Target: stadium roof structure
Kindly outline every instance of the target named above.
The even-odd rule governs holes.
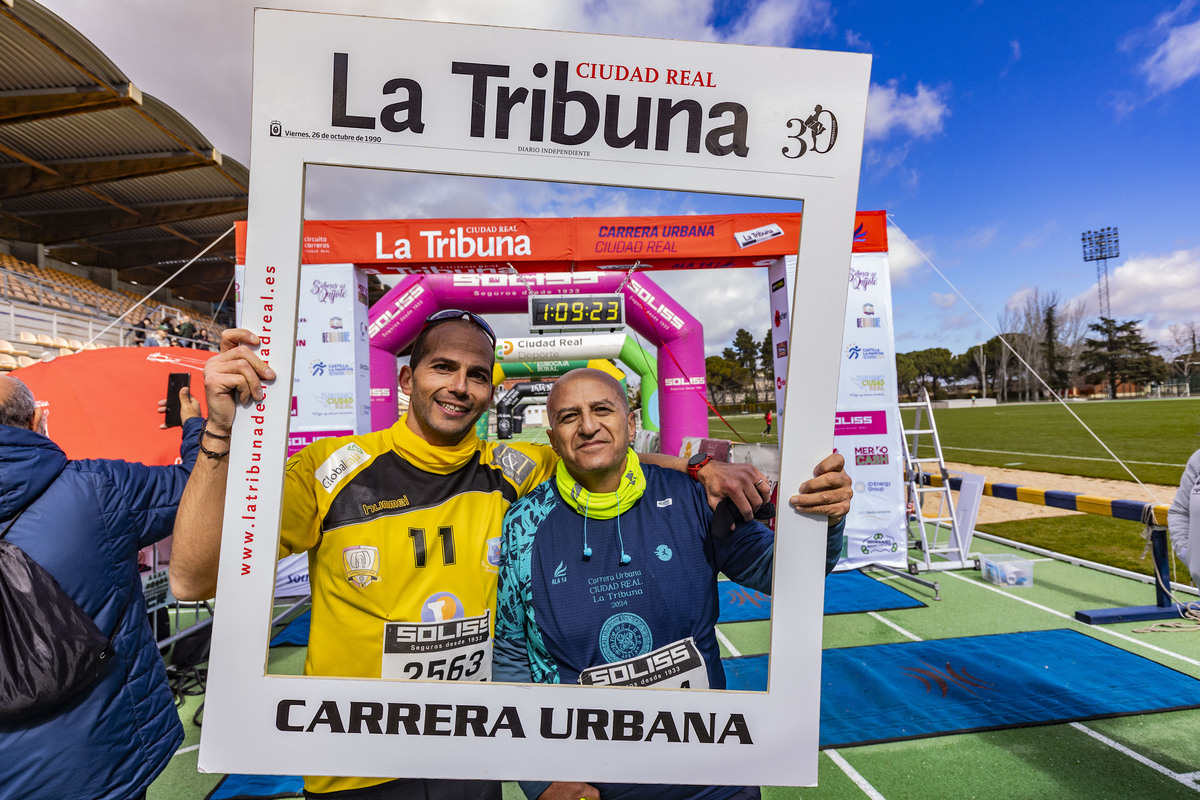
[[[89,40],[56,15],[32,0],[0,0],[0,239],[44,245],[47,255],[61,261],[116,270],[121,280],[158,284],[247,215],[249,173],[245,166],[223,155],[185,118],[161,101],[143,92]],[[233,274],[234,237],[230,234],[174,281],[170,288],[192,299],[219,300]]]

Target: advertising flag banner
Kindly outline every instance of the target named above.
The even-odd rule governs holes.
[[[849,271],[839,370],[837,411],[834,426],[834,445],[844,458],[856,492],[846,519],[844,549],[837,570],[855,569],[875,563],[903,569],[907,562],[907,532],[904,499],[902,444],[900,438],[893,324],[885,211],[866,211],[857,213],[854,244]],[[776,260],[768,269],[768,281],[777,409],[784,409],[788,368],[791,289],[797,279],[793,258]]]
[[[901,434],[898,425],[899,418],[894,335],[888,258],[886,252],[855,253],[850,266],[837,411],[834,429],[836,447],[846,460],[846,469],[853,480],[854,498],[846,521],[844,553],[838,565],[839,571],[879,563],[903,570],[907,563],[907,534]]]
[[[855,54],[608,36],[259,9],[255,13],[252,157],[241,323],[260,336],[259,356],[276,370],[263,398],[240,410],[233,425],[217,594],[221,598],[215,625],[198,766],[205,772],[811,786],[817,778],[825,519],[781,512],[774,552],[773,633],[767,692],[645,686],[498,684],[486,679],[492,652],[491,613],[465,615],[447,587],[431,587],[420,618],[389,619],[377,632],[382,658],[377,673],[349,676],[272,674],[266,657],[282,508],[292,382],[300,371],[312,369],[298,342],[300,295],[312,289],[301,270],[306,171],[313,165],[803,201],[797,270],[804,283],[794,288],[789,340],[806,342],[782,378],[806,389],[788,395],[781,425],[788,453],[781,464],[780,484],[798,487],[831,447],[843,352],[825,333],[843,324],[870,74],[870,56]],[[521,231],[445,231],[412,236],[381,230],[367,241],[371,256],[455,264],[458,253],[516,246]],[[377,542],[347,541],[319,600],[355,604],[396,578],[393,559]],[[328,488],[356,470],[371,471],[376,459],[351,443],[318,467],[318,476]],[[409,558],[454,558],[447,533],[414,529],[398,536]],[[646,268],[660,232],[595,230],[590,242],[621,242]],[[739,251],[766,250],[789,233],[767,221],[729,231]],[[362,514],[386,514],[410,501],[409,494],[361,506]],[[479,567],[496,564],[500,540],[490,541]],[[508,271],[544,271],[533,262],[514,263]],[[630,253],[592,254],[618,257],[630,270]],[[507,467],[523,466],[515,451],[508,453]]]

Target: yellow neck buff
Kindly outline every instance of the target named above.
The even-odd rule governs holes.
[[[394,447],[408,462],[428,472],[443,475],[456,471],[467,463],[478,448],[478,438],[472,428],[460,443],[449,447],[432,445],[419,436],[407,425],[407,412],[392,428]]]
[[[619,511],[628,510],[645,492],[645,478],[637,455],[631,447],[628,451],[626,466],[617,491],[606,493],[588,491],[571,476],[567,469],[564,461],[560,458],[556,469],[556,481],[558,489],[566,501],[574,510],[588,518],[597,519],[611,519],[617,516]]]

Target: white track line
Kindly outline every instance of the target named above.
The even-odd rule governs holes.
[[[178,749],[174,754],[175,756],[198,750],[200,746],[199,744],[194,745]]]
[[[886,798],[879,792],[864,778],[835,750],[828,749],[823,751],[863,792],[866,795],[873,800],[886,800]]]
[[[1148,767],[1170,778],[1195,791],[1200,792],[1200,788],[1192,782],[1196,773],[1179,774],[1145,757],[1117,742],[1079,723],[1071,722],[1070,726],[1086,734],[1096,740],[1114,749]]]
[[[912,640],[917,641],[923,641],[921,638],[910,632],[893,622],[883,617],[876,612],[868,612],[868,616],[873,618],[892,628]]]
[[[1101,462],[1112,462],[1113,458],[1081,457],[1056,454],[1034,453],[949,446],[944,444],[941,449],[969,452],[975,452],[1008,455],[1017,455],[1031,457],[1039,457],[1055,459],[1083,460]],[[1125,460],[1127,464],[1149,465],[1184,468],[1186,464],[1179,464],[1160,462],[1139,461]]]
[[[742,654],[723,633],[719,627],[714,627],[715,633],[718,640],[730,653],[734,657],[740,657]]]
[[[938,574],[949,576],[1013,599],[1069,621],[1089,631],[1101,632],[1128,642],[1136,644],[1166,656],[1178,659],[1194,666],[1200,667],[1200,662],[1177,653],[1152,645],[1140,640],[1109,629],[1105,626],[1088,625],[1077,620],[1072,616],[1017,596],[993,586],[958,575],[951,571],[946,571]]]

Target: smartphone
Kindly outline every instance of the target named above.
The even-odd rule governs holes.
[[[169,373],[167,386],[165,423],[168,428],[181,426],[181,408],[179,396],[180,390],[186,387],[190,389],[191,373]]]

